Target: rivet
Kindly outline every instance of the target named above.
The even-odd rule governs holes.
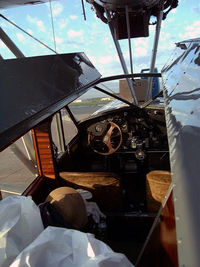
[[[178,240],[178,244],[181,244],[182,242],[182,238],[179,238]]]

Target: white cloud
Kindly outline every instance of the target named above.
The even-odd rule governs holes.
[[[168,32],[161,32],[160,39],[160,41],[165,41],[170,38],[170,33]]]
[[[169,40],[165,42],[159,44],[158,51],[163,50],[173,50],[175,47],[175,45],[173,41],[171,40]]]
[[[34,32],[30,29],[28,29],[27,32],[32,35],[33,33]]]
[[[167,19],[167,22],[170,23],[175,21],[175,17],[171,17]]]
[[[95,65],[95,66],[100,73],[104,76],[109,76],[113,75],[122,74],[123,72],[122,68],[119,62],[113,62],[110,64],[105,64],[107,65],[101,64]]]
[[[57,2],[53,2],[52,9],[53,16],[58,16],[61,12],[62,14],[63,9],[63,5],[62,4]]]
[[[16,33],[16,35],[19,41],[22,42],[24,41],[24,36],[20,33]]]
[[[82,36],[84,32],[82,31],[84,30],[76,31],[72,29],[70,29],[67,33],[68,36],[72,38],[77,37],[78,37]]]
[[[66,18],[61,18],[63,19],[60,19],[58,23],[58,27],[61,29],[64,29],[67,25],[69,22],[70,21]]]
[[[71,15],[68,17],[72,20],[75,20],[79,17],[75,15]]]
[[[91,55],[87,54],[87,56],[91,62],[92,62],[95,67],[97,63],[96,59],[97,58]]]
[[[117,62],[119,62],[119,55],[116,53],[114,56],[114,60]]]
[[[32,17],[28,14],[26,17],[27,21],[33,24],[35,24],[37,22],[37,18],[36,17]]]
[[[143,47],[136,47],[134,50],[134,56],[136,57],[140,57],[148,55],[147,54],[147,49]]]
[[[177,9],[173,9],[172,8],[171,13],[175,14],[177,11]]]
[[[113,57],[111,56],[102,56],[104,57],[99,57],[98,60],[99,63],[103,64],[107,64],[112,62],[113,61]]]
[[[63,43],[64,39],[56,36],[55,39],[56,43],[60,44]]]
[[[36,25],[37,25],[39,30],[43,32],[47,31],[46,30],[44,24],[42,20],[38,20],[36,23]]]
[[[37,17],[32,17],[29,15],[27,15],[26,18],[28,22],[37,26],[39,31],[45,32],[46,31],[43,21],[38,19]]]
[[[103,38],[103,43],[107,45],[109,42],[110,44],[110,38],[107,36]]]
[[[196,30],[196,28],[197,26],[199,31],[200,24],[200,20],[197,21],[193,21],[195,22],[191,25],[184,28],[186,29],[184,30],[188,31],[192,31]]]
[[[124,53],[123,54],[123,55],[125,59],[129,59],[130,57],[129,50]]]
[[[142,47],[141,46],[147,47],[148,45],[148,39],[147,39],[137,38],[139,39],[135,39],[134,42],[134,46],[138,47],[138,46]]]
[[[196,38],[199,37],[200,29],[200,20],[196,20],[198,21],[194,21],[192,25],[188,26],[185,27],[185,31],[183,35],[181,32],[178,36],[182,39]]]

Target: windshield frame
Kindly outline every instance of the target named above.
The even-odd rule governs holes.
[[[161,73],[136,73],[132,74],[125,74],[110,76],[100,78],[99,80],[95,82],[92,86],[87,89],[87,92],[92,89],[95,89],[102,93],[103,93],[115,99],[113,101],[117,100],[135,109],[136,110],[143,108],[147,106],[154,101],[157,97],[161,95],[162,90],[155,96],[151,99],[150,100],[145,102],[140,105],[137,106],[133,103],[119,96],[104,89],[100,87],[99,86],[103,83],[111,81],[120,80],[130,78],[134,81],[134,78],[152,78],[156,77],[160,78],[161,77]],[[68,110],[70,111],[70,115],[73,121],[77,124],[80,122],[90,118],[93,117],[93,113],[86,118],[78,120],[76,116],[72,110],[72,109],[69,105],[73,102],[70,102],[67,106]],[[84,94],[80,95],[81,96]],[[100,111],[99,114],[101,113]]]

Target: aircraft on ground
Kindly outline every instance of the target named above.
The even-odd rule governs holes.
[[[154,73],[161,22],[173,8],[177,7],[178,1],[169,0],[139,1],[95,0],[89,1],[93,6],[98,17],[108,25],[122,65],[123,74],[110,77],[102,77],[84,53],[59,54],[26,58],[5,33],[1,30],[0,37],[18,58],[0,61],[1,88],[0,150],[2,151],[19,138],[31,130],[36,158],[38,175],[31,185],[24,191],[23,196],[31,196],[37,205],[42,203],[51,190],[61,186],[69,186],[76,189],[84,189],[92,192],[94,200],[106,216],[107,232],[104,241],[114,250],[124,253],[135,266],[198,266],[200,258],[198,251],[200,240],[199,229],[200,215],[198,211],[199,195],[199,141],[199,38],[177,43],[175,51],[160,73]],[[130,39],[148,35],[149,20],[152,15],[156,17],[157,24],[151,65],[149,73],[128,73],[118,40],[125,38]],[[75,107],[81,102],[74,102],[83,95],[93,89],[97,90],[107,95],[112,102],[84,119],[76,118]],[[110,82],[119,88],[119,94],[112,94],[103,88]],[[22,3],[18,1],[0,1],[1,9]],[[76,134],[67,142],[69,133],[72,128],[76,129]],[[94,225],[90,226],[87,231],[95,232]],[[37,3],[42,1],[32,1],[31,4]],[[58,131],[59,140],[55,137]]]

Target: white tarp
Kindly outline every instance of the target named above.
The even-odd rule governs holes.
[[[12,261],[16,258],[22,250],[26,247],[42,232],[44,228],[42,222],[39,209],[35,204],[30,197],[16,196],[10,196],[0,201],[0,267],[9,266]]]
[[[22,251],[20,255],[16,258],[11,267],[17,266],[22,267],[27,267],[31,266],[38,267],[53,267],[57,266],[62,267],[66,266],[69,267],[95,267],[99,266],[104,267],[131,267],[132,265],[128,260],[123,254],[115,253],[104,243],[94,238],[93,235],[80,232],[81,231],[71,230],[62,228],[52,227],[48,227],[39,235],[37,239],[30,244],[27,248]]]
[[[8,197],[1,201],[0,202],[0,266],[24,267],[29,266],[34,267],[49,267],[54,266],[79,267],[129,267],[133,266],[126,257],[125,255],[113,252],[106,244],[98,240],[91,234],[84,233],[79,231],[55,227],[49,227],[44,230],[41,219],[39,209],[30,198],[16,196],[14,197]]]

